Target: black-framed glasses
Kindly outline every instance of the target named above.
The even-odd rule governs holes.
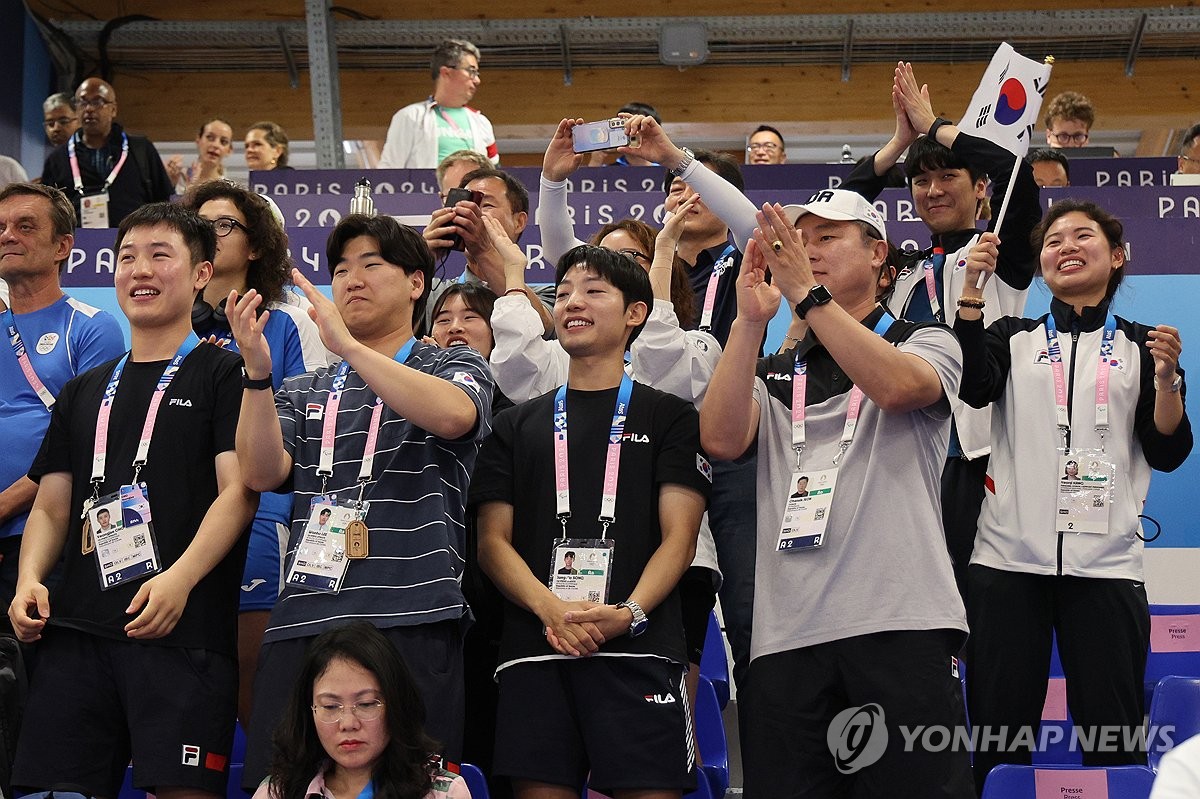
[[[758,142],[749,144],[746,148],[746,152],[751,152],[763,151],[769,153],[775,153],[781,149],[779,145],[773,142]]]
[[[626,248],[617,250],[615,251],[630,258],[639,263],[644,262],[642,261],[648,262],[651,260],[649,256],[635,249]]]
[[[103,98],[77,98],[76,103],[79,108],[86,109],[98,109],[110,104],[113,102]]]
[[[73,117],[56,117],[54,118],[46,119],[43,125],[47,128],[66,127],[77,120]]]
[[[340,704],[320,704],[312,706],[315,719],[321,723],[332,724],[339,722],[343,717],[345,711],[349,710],[355,718],[361,721],[372,721],[378,719],[383,712],[384,704],[380,699],[366,702],[359,702],[348,706]]]
[[[1064,132],[1062,133],[1051,133],[1050,136],[1059,146],[1064,146],[1068,144],[1083,145],[1089,140],[1089,132],[1068,133]]]
[[[212,222],[217,236],[222,238],[226,237],[232,233],[234,229],[239,229],[248,234],[249,230],[247,226],[240,222],[232,218],[226,217],[220,217]]]
[[[454,68],[462,71],[467,74],[470,78],[475,79],[480,77],[480,72],[478,68],[473,66],[464,67],[460,66]]]

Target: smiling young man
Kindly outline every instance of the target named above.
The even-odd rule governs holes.
[[[5,441],[5,456],[0,463],[0,603],[6,608],[14,596],[21,535],[37,486],[26,475],[48,427],[54,400],[69,379],[124,352],[124,337],[112,315],[63,294],[59,275],[74,245],[75,215],[68,199],[59,190],[38,184],[16,183],[0,189],[0,279],[7,283],[9,309],[0,304],[0,328],[11,346],[0,352],[0,440]]]
[[[571,359],[566,386],[499,414],[492,437],[485,442],[471,489],[471,505],[478,507],[481,565],[507,598],[499,668],[500,690],[494,772],[513,778],[517,797],[576,798],[590,770],[590,785],[617,797],[677,797],[694,786],[693,747],[683,681],[687,663],[677,583],[692,560],[712,473],[699,448],[697,414],[689,402],[632,381],[625,372],[624,353],[643,326],[653,297],[647,272],[628,256],[585,244],[566,253],[557,266],[555,332]]]
[[[700,411],[702,443],[715,458],[736,459],[757,446],[757,555],[752,650],[746,691],[741,692],[746,796],[755,799],[848,795],[967,799],[973,795],[967,752],[905,752],[898,725],[943,725],[951,729],[963,722],[961,686],[951,664],[966,632],[964,609],[955,587],[938,515],[939,479],[950,427],[950,401],[958,389],[962,358],[952,332],[944,326],[894,320],[876,300],[888,247],[883,219],[873,206],[854,192],[827,189],[800,206],[764,207],[737,281],[738,315]],[[889,737],[878,761],[847,772],[835,764],[827,738],[838,714],[864,704],[881,706]],[[763,328],[775,315],[784,296],[810,328],[794,350],[757,359]]]
[[[232,353],[200,343],[190,329],[189,308],[211,274],[215,237],[210,223],[177,206],[156,203],[127,216],[117,234],[116,298],[131,327],[131,352],[70,380],[55,403],[47,434],[29,475],[40,484],[24,534],[19,581],[8,615],[20,640],[41,642],[12,779],[16,786],[76,791],[95,796],[116,796],[132,754],[135,786],[169,798],[224,795],[237,695],[236,612],[247,528],[258,498],[245,487],[233,445],[238,413],[240,359]],[[106,530],[100,508],[120,508],[124,523]],[[61,577],[49,591],[45,581],[61,560]]]
[[[467,106],[480,84],[480,50],[473,44],[465,40],[447,39],[436,48],[432,56],[431,75],[434,82],[433,92],[426,100],[409,105],[396,112],[391,121],[379,163],[379,168],[433,169],[449,154],[463,149],[476,151],[486,156],[494,164],[499,164],[499,155],[491,122],[481,112]]]
[[[413,339],[413,322],[422,315],[434,260],[420,235],[387,216],[349,215],[331,232],[326,250],[332,273],[332,302],[295,270],[292,276],[308,297],[324,344],[342,363],[288,379],[273,397],[270,352],[262,332],[273,311],[255,315],[262,301],[255,291],[230,299],[230,321],[247,370],[237,443],[250,485],[260,490],[293,489],[292,529],[285,561],[285,582],[270,618],[259,663],[243,785],[250,791],[265,776],[271,755],[271,736],[284,710],[307,647],[314,637],[354,616],[372,622],[398,647],[411,671],[427,707],[427,729],[454,761],[461,745],[463,702],[462,630],[469,613],[460,586],[465,550],[464,503],[479,443],[490,431],[492,380],[482,356],[466,346],[442,350]],[[331,520],[329,534],[319,528],[327,510]]]
[[[883,190],[888,171],[907,149],[905,166],[915,210],[931,232],[931,249],[903,255],[893,291],[884,304],[894,316],[912,321],[944,321],[952,316],[964,278],[967,255],[980,236],[975,222],[990,177],[995,198],[1003,198],[1009,181],[1016,181],[999,236],[1001,240],[998,269],[984,288],[986,321],[1022,314],[1037,263],[1028,235],[1040,219],[1039,192],[1031,167],[1022,160],[1014,176],[1015,155],[997,144],[965,133],[933,112],[927,89],[917,83],[911,64],[901,62],[894,71],[892,94],[897,127],[890,142],[854,169],[842,188],[858,192],[873,202]],[[943,520],[960,590],[965,592],[967,567],[973,547],[989,451],[990,411],[971,408],[954,397],[954,421],[943,479]],[[995,227],[994,217],[988,224],[989,231]]]

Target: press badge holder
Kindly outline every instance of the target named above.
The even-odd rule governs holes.
[[[1105,534],[1109,532],[1109,520],[1115,480],[1115,465],[1108,461],[1102,450],[1059,450],[1059,467],[1057,485],[1057,502],[1056,531],[1060,533],[1076,533]]]
[[[336,594],[341,590],[349,564],[349,556],[346,530],[354,522],[365,519],[369,504],[351,501],[337,504],[319,503],[313,505],[286,581],[288,585],[299,589]],[[325,524],[321,524],[320,517],[324,511],[329,511],[329,517]]]
[[[613,539],[559,539],[554,544],[548,585],[554,595],[564,601],[583,601],[600,604],[608,604],[612,560],[615,549]],[[573,553],[573,564],[569,567],[565,566],[567,553]]]
[[[99,498],[88,511],[88,520],[90,524],[101,589],[109,590],[123,584],[141,579],[161,571],[162,565],[155,537],[146,484],[143,482],[119,487],[119,491]],[[108,511],[109,525],[106,530],[100,523],[99,514],[103,511]]]
[[[80,220],[82,228],[92,229],[109,228],[109,195],[107,191],[101,191],[97,193],[82,196],[80,200]]]
[[[782,522],[777,547],[778,552],[810,550],[821,547],[825,542],[829,514],[833,499],[837,478],[838,468],[815,471],[795,471],[790,484],[794,487],[801,478],[807,478],[807,495],[802,497],[789,495]]]

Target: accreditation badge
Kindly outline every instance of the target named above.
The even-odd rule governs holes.
[[[90,229],[109,228],[109,195],[107,191],[101,191],[96,193],[82,196],[80,200],[80,227]]]
[[[565,601],[584,601],[599,604],[607,604],[615,542],[610,539],[559,539],[554,543],[548,585],[554,595]]]
[[[1059,468],[1057,478],[1057,502],[1056,531],[1060,533],[1078,533],[1105,534],[1109,532],[1109,520],[1115,474],[1115,467],[1100,450],[1084,450],[1066,449],[1059,452]]]
[[[366,518],[369,503],[347,502],[339,504],[324,501],[313,504],[286,580],[288,585],[301,589],[336,594],[342,587],[349,563],[347,529]]]
[[[777,552],[791,552],[815,549],[824,546],[837,477],[838,468],[821,470],[797,471],[792,474],[788,499],[787,499],[777,546]]]
[[[116,492],[99,498],[87,511],[101,587],[103,591],[151,575],[163,570],[155,539],[146,483],[124,485]]]

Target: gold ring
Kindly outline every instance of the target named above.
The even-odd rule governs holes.
[[[780,252],[783,247],[783,242],[778,239],[771,244],[775,252]]]

